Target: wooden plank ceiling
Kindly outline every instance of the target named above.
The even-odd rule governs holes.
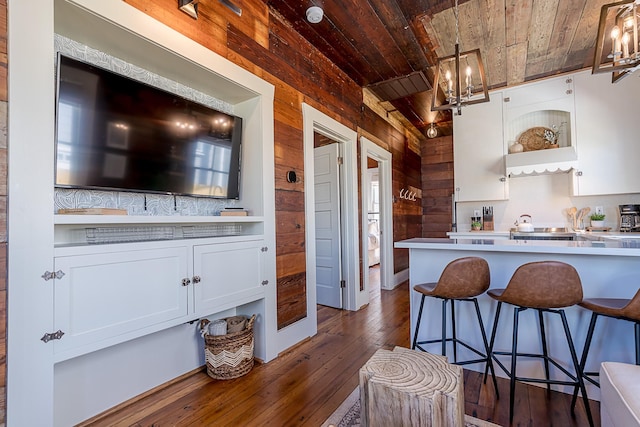
[[[424,133],[430,122],[436,122],[442,134],[451,131],[451,112],[430,112],[434,69],[437,58],[453,54],[455,41],[454,0],[265,0],[272,10],[286,19],[304,37],[361,86],[374,88],[390,83],[398,84],[397,79],[405,77],[417,84],[416,92],[383,103],[387,111],[397,110]],[[490,89],[517,85],[528,81],[592,66],[600,7],[613,0],[459,0],[459,43],[462,51],[480,48]],[[324,17],[320,23],[310,24],[305,15],[307,8],[315,5],[324,9]],[[426,78],[426,88],[421,84],[423,79],[414,77],[420,71]]]

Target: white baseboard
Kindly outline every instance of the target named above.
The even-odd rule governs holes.
[[[391,288],[387,287],[382,288],[386,290],[390,290],[394,289],[401,284],[406,281],[409,280],[409,269],[406,269],[401,271],[394,274],[393,281],[393,285]]]

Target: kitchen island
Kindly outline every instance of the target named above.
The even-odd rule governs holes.
[[[491,288],[505,288],[513,273],[519,266],[528,262],[552,260],[565,262],[575,267],[582,280],[584,298],[603,297],[632,298],[640,286],[640,239],[624,239],[613,241],[569,241],[415,238],[394,243],[396,248],[410,249],[410,281],[411,339],[413,335],[421,296],[412,289],[415,284],[426,282],[436,282],[446,265],[454,259],[469,256],[483,257],[489,263],[491,275]],[[633,323],[602,317],[598,320],[587,363],[586,371],[597,371],[601,361],[635,362]],[[545,314],[545,323],[550,352],[566,369],[572,366],[559,316]],[[457,336],[477,348],[483,347],[471,304],[456,304]],[[540,353],[541,349],[537,318],[531,309],[520,316],[519,352]],[[441,300],[426,298],[418,341],[439,338],[441,329]],[[565,309],[578,357],[581,355],[591,313],[577,306]],[[512,305],[503,305],[494,350],[510,352],[513,315]],[[485,327],[489,336],[498,303],[485,294],[478,298]],[[518,376],[544,377],[544,370],[540,360],[519,358]],[[587,383],[589,398],[599,400],[599,389]],[[458,360],[472,359],[473,355],[459,345]],[[484,365],[475,364],[465,366],[478,371],[484,370]],[[556,390],[572,393],[572,387],[555,386]],[[435,353],[440,353],[439,343],[427,349]],[[552,377],[563,377],[552,367]],[[505,377],[505,373],[496,367],[496,374]],[[448,352],[451,361],[453,352],[449,343]]]

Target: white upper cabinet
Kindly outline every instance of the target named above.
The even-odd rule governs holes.
[[[638,106],[640,102],[640,74],[636,73],[624,78],[617,83],[611,84],[611,73],[592,75],[589,71],[575,75],[576,99],[576,121],[578,149],[578,168],[574,175],[573,186],[574,195],[594,195],[640,193],[640,168],[638,164],[640,157],[640,146],[638,136]]]
[[[552,78],[504,90],[504,128],[506,149],[509,153],[506,158],[506,173],[511,177],[536,173],[568,172],[574,166],[577,157],[575,143],[575,106],[574,99],[575,93],[573,75]],[[551,130],[557,138],[552,142],[536,136],[542,129]],[[512,148],[522,144],[524,151],[519,151]]]
[[[503,91],[505,106],[505,111],[510,118],[515,118],[520,115],[535,111],[551,110],[562,109],[568,111],[573,110],[574,89],[573,76],[561,76],[510,88]]]
[[[472,105],[463,108],[461,115],[454,115],[453,121],[454,137],[454,168],[456,196],[456,201],[483,201],[508,199],[508,184],[505,173],[504,157],[503,118],[503,101],[501,92],[490,93],[490,102]]]

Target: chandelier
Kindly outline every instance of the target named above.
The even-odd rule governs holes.
[[[602,6],[601,10],[592,74],[612,72],[612,83],[616,83],[622,78],[636,70],[640,65],[639,41],[638,36],[639,7],[640,0],[624,0]]]
[[[456,35],[454,55],[438,58],[436,67],[431,109],[433,111],[440,110],[457,109],[457,113],[461,116],[461,110],[463,106],[489,101],[487,83],[479,48],[461,53],[459,47],[459,31],[458,0],[455,0],[454,14]],[[444,100],[440,105],[436,105],[440,100]]]

